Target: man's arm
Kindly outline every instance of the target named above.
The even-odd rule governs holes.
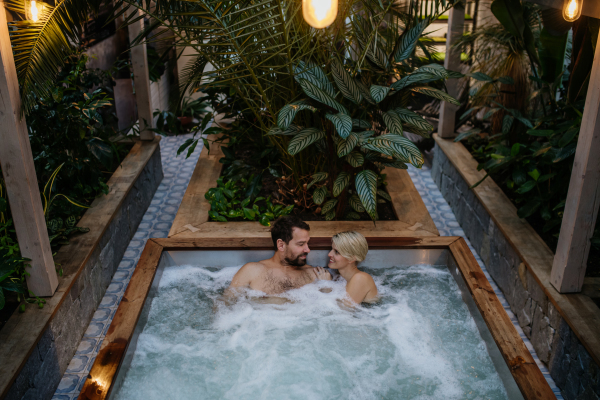
[[[240,289],[246,288],[250,288],[253,280],[260,274],[264,265],[254,262],[245,264],[234,276],[229,286],[223,294],[222,298],[226,303],[231,304],[235,300]]]

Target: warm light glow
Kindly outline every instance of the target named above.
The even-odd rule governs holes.
[[[572,22],[576,20],[581,16],[582,6],[583,0],[565,0],[565,3],[563,11],[563,16],[566,21]]]
[[[30,9],[31,11],[31,19],[33,22],[37,22],[38,20],[38,10],[36,2],[32,0],[31,3]]]
[[[306,22],[313,27],[319,29],[329,26],[335,19],[337,15],[338,1],[336,0],[303,0],[303,15]]]

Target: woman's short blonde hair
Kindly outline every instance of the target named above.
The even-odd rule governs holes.
[[[342,232],[337,234],[332,237],[332,241],[340,255],[351,261],[362,262],[366,257],[368,250],[368,243],[363,235],[354,231],[348,231],[346,232]]]

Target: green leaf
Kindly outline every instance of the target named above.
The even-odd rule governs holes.
[[[486,120],[490,118],[492,116],[498,111],[501,109],[499,108],[492,108],[484,115],[483,119]]]
[[[298,134],[289,142],[288,147],[288,153],[293,156],[310,145],[317,141],[325,138],[325,133],[315,128],[308,128],[303,130]]]
[[[338,201],[338,199],[331,199],[324,204],[321,211],[321,214],[325,214],[329,212],[334,208]]]
[[[441,100],[455,105],[460,105],[460,102],[451,96],[447,94],[447,93],[437,89],[429,87],[416,87],[409,90],[419,93]]]
[[[377,103],[381,102],[386,97],[390,90],[390,87],[385,86],[373,85],[370,88],[370,94],[374,101]]]
[[[355,82],[352,77],[345,69],[341,63],[336,59],[334,59],[331,64],[331,68],[333,77],[336,84],[343,96],[357,104],[358,104],[362,101],[362,97],[361,92],[358,86]]]
[[[329,212],[325,215],[325,217],[326,221],[330,221],[334,219],[335,217],[335,211],[333,210]]]
[[[313,185],[316,183],[320,182],[328,178],[328,173],[326,172],[319,172],[313,175],[312,176],[313,180],[307,185],[307,190]]]
[[[388,111],[383,113],[382,116],[385,123],[389,131],[396,134],[403,135],[403,129],[401,119],[399,115],[393,110]]]
[[[349,173],[345,172],[341,172],[338,176],[334,182],[333,187],[333,196],[336,197],[343,192],[343,190],[347,187],[350,182],[351,176]]]
[[[503,76],[499,78],[498,77],[498,81],[502,83],[502,84],[509,85],[514,85],[514,83],[515,83],[513,78],[509,76]]]
[[[316,189],[313,193],[313,199],[314,203],[318,205],[322,204],[325,199],[325,197],[327,194],[327,188],[324,186]]]
[[[339,157],[342,157],[347,155],[352,152],[358,143],[358,138],[353,132],[346,140],[344,139],[340,139],[337,144],[337,153]]]
[[[529,135],[543,137],[547,137],[552,135],[556,132],[553,130],[535,130],[531,129],[526,132]]]
[[[361,94],[367,101],[368,102],[372,104],[375,104],[375,102],[371,96],[371,95],[367,86],[358,80],[355,79],[355,82]]]
[[[414,73],[428,73],[437,77],[444,79],[448,78],[448,71],[442,66],[438,64],[428,64],[417,69]]]
[[[363,165],[364,161],[364,157],[362,153],[358,151],[352,151],[351,153],[346,156],[346,161],[353,167],[359,167]]]
[[[360,172],[356,175],[355,182],[356,190],[362,204],[373,221],[378,219],[376,198],[378,177],[376,173],[370,170],[365,170]]]
[[[300,79],[304,79],[310,82],[317,87],[322,90],[326,92],[330,97],[335,97],[335,91],[331,83],[324,72],[315,64],[311,60],[307,63],[300,61],[294,68],[295,75],[294,77],[297,82],[300,82]]]
[[[357,194],[352,194],[349,198],[349,203],[352,208],[357,212],[365,212],[365,209],[359,198]]]
[[[511,157],[513,157],[513,158],[517,156],[520,150],[521,145],[520,143],[516,143],[512,146],[511,151]]]
[[[398,81],[394,82],[391,86],[392,89],[399,91],[414,83],[425,83],[435,81],[441,79],[437,76],[429,73],[414,73],[404,77]]]
[[[284,130],[288,128],[292,122],[298,112],[302,110],[307,110],[316,111],[316,109],[310,105],[307,101],[301,100],[286,105],[282,107],[278,114],[278,118],[277,123],[280,129]]]
[[[385,200],[392,201],[391,196],[386,192],[380,189],[378,190],[377,191],[377,195],[380,197],[384,198]]]
[[[303,128],[299,126],[295,125],[291,124],[293,125],[289,125],[287,129],[283,130],[277,126],[276,126],[272,128],[268,131],[267,136],[280,135],[285,135],[287,136],[294,135],[300,132]]]
[[[270,220],[268,216],[264,215],[260,217],[259,222],[261,225],[266,226],[270,226]]]
[[[428,132],[433,131],[434,127],[428,122],[420,115],[410,110],[403,108],[396,108],[394,110],[401,120],[424,131]]]
[[[365,131],[356,133],[357,136],[359,140],[359,144],[361,144],[361,145],[366,141],[372,136],[376,133],[375,132],[371,130],[367,130],[369,131]]]
[[[420,150],[409,140],[396,134],[386,134],[375,138],[369,139],[368,143],[377,147],[383,153],[398,158],[402,161],[409,162],[419,169],[424,163],[424,159]]]
[[[503,117],[502,133],[504,134],[508,134],[510,131],[512,127],[514,121],[514,117],[510,115],[505,115],[504,119]]]
[[[333,123],[339,135],[344,139],[346,139],[350,133],[352,129],[352,119],[349,115],[341,113],[336,114],[327,114],[325,117]]]
[[[354,128],[364,129],[368,129],[372,128],[372,124],[370,122],[362,120],[357,119],[353,119],[352,122],[353,129]]]
[[[540,172],[536,169],[532,170],[534,171],[529,171],[528,174],[530,176],[537,182],[540,176]]]
[[[409,30],[404,32],[399,39],[400,41],[395,52],[394,56],[394,60],[398,63],[409,58],[412,54],[417,44],[420,37],[424,30],[429,24],[429,19],[425,19],[414,27]]]
[[[454,142],[458,142],[472,136],[479,134],[481,131],[481,129],[477,128],[476,128],[463,132],[461,132],[454,140]]]
[[[345,217],[345,219],[350,220],[358,220],[360,219],[360,215],[355,212],[351,211],[352,212],[347,213]]]
[[[315,100],[320,102],[344,114],[349,114],[345,107],[340,104],[325,92],[310,82],[304,79],[300,79],[299,82],[303,90],[307,95]]]
[[[475,72],[473,73],[467,74],[467,76],[479,81],[489,82],[493,82],[493,78],[486,74],[482,72]]]
[[[579,128],[577,127],[572,127],[563,134],[558,143],[558,147],[562,148],[567,146],[575,137],[579,132]]]
[[[525,23],[523,17],[523,10],[519,0],[494,0],[491,5],[491,11],[501,24],[514,36],[519,39],[523,39],[523,35],[525,27]]]
[[[536,183],[535,181],[531,180],[528,181],[517,189],[516,192],[520,194],[523,194],[528,192],[535,187]]]
[[[523,207],[519,208],[518,213],[519,218],[526,218],[530,216],[541,206],[541,202],[538,198],[534,198],[524,205]]]
[[[567,147],[560,149],[560,150],[557,156],[552,160],[553,164],[561,161],[573,155],[576,151],[576,147],[577,143],[572,143],[567,146]]]

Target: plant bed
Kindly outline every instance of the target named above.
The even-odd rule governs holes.
[[[136,230],[163,176],[160,154],[160,137],[151,142],[137,142],[108,182],[109,192],[96,199],[80,220],[77,226],[90,228],[89,232],[74,236],[68,244],[61,247],[54,259],[63,272],[59,279],[59,285],[54,295],[46,300],[44,307],[40,308],[35,304],[27,304],[23,313],[15,311],[0,332],[0,398],[51,398],[107,288],[129,242]]]
[[[205,197],[206,192],[211,188],[216,186],[216,181],[220,177],[223,166],[219,161],[224,155],[218,142],[212,142],[210,152],[203,148],[197,164],[173,224],[169,233],[169,237],[191,238],[196,237],[266,237],[270,235],[268,226],[264,226],[257,222],[209,222],[210,203]],[[439,233],[412,181],[406,171],[388,167],[385,171],[387,175],[387,186],[396,220],[388,221],[310,221],[311,233],[320,236],[330,236],[338,232],[348,230],[357,230],[366,235],[377,236],[438,236]],[[217,139],[213,135],[210,140]]]
[[[479,253],[489,272],[501,289],[524,332],[530,339],[541,361],[547,364],[551,375],[566,398],[577,398],[583,391],[599,395],[599,388],[592,383],[600,379],[600,309],[593,301],[598,299],[600,284],[597,278],[585,278],[582,294],[561,294],[549,283],[554,254],[526,220],[518,217],[516,208],[496,183],[489,177],[473,189],[469,189],[486,175],[485,170],[477,170],[478,163],[462,144],[442,139],[435,135],[436,145],[432,171],[432,177],[445,197],[474,248]]]

